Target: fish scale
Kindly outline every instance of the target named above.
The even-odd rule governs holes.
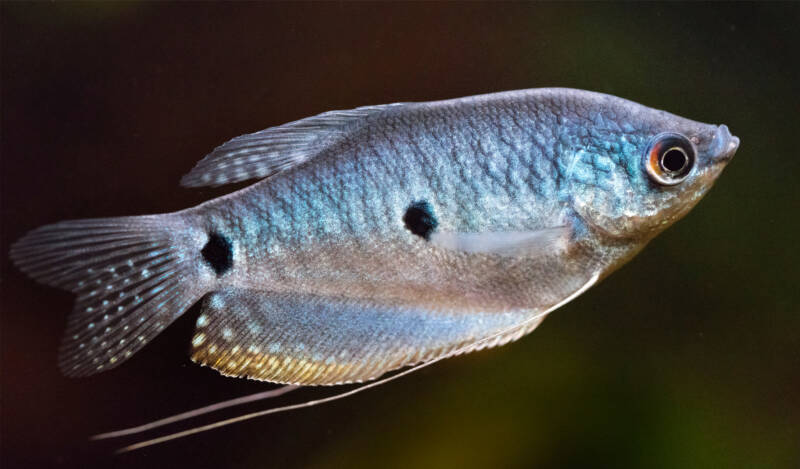
[[[292,384],[335,384],[373,379],[395,368],[504,344],[534,330],[549,313],[579,295],[638,253],[654,236],[688,212],[710,188],[739,145],[726,127],[699,123],[612,96],[577,90],[547,88],[499,93],[427,103],[401,103],[329,112],[236,138],[215,149],[181,180],[192,188],[260,178],[256,184],[197,206],[171,214],[64,222],[34,230],[15,244],[10,254],[19,268],[41,281],[79,294],[60,352],[60,366],[65,375],[88,375],[120,365],[201,298],[205,297],[192,342],[192,359],[228,375]],[[683,155],[684,166],[671,169],[664,159],[670,143]]]

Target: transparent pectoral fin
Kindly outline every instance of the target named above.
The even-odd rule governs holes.
[[[479,253],[496,254],[510,257],[521,256],[537,256],[561,251],[565,248],[571,233],[570,226],[559,226],[533,231],[472,233],[442,232],[433,233],[430,237],[430,242],[436,246],[446,249],[462,251],[468,253]]]

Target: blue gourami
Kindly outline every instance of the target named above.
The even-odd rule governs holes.
[[[568,89],[531,89],[425,103],[402,103],[329,112],[233,139],[214,150],[181,180],[184,186],[210,186],[258,178],[262,180],[239,191],[175,213],[62,222],[33,230],[14,245],[10,253],[18,266],[38,281],[75,292],[77,299],[60,352],[60,367],[67,376],[88,375],[120,365],[201,298],[205,297],[192,343],[192,359],[229,375],[294,384],[333,384],[368,380],[399,367],[509,342],[534,329],[549,312],[578,295],[636,254],[655,235],[688,212],[710,188],[740,143],[725,127],[700,123],[604,94]]]

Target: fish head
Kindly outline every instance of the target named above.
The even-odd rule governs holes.
[[[570,193],[574,209],[588,225],[612,238],[637,238],[646,242],[689,212],[709,190],[733,156],[739,145],[739,139],[731,134],[727,126],[701,123],[615,97],[615,106],[609,112],[608,103],[596,111],[602,117],[590,119],[593,124],[600,122],[602,126],[590,128],[580,146],[573,148],[569,177]]]

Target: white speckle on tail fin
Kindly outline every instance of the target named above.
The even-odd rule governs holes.
[[[67,221],[42,227],[27,234],[11,248],[11,257],[19,268],[40,282],[75,292],[77,299],[60,350],[59,365],[63,373],[69,376],[89,375],[118,366],[152,339],[205,293],[198,264],[198,253],[190,234],[192,230],[176,215],[149,216]]]

